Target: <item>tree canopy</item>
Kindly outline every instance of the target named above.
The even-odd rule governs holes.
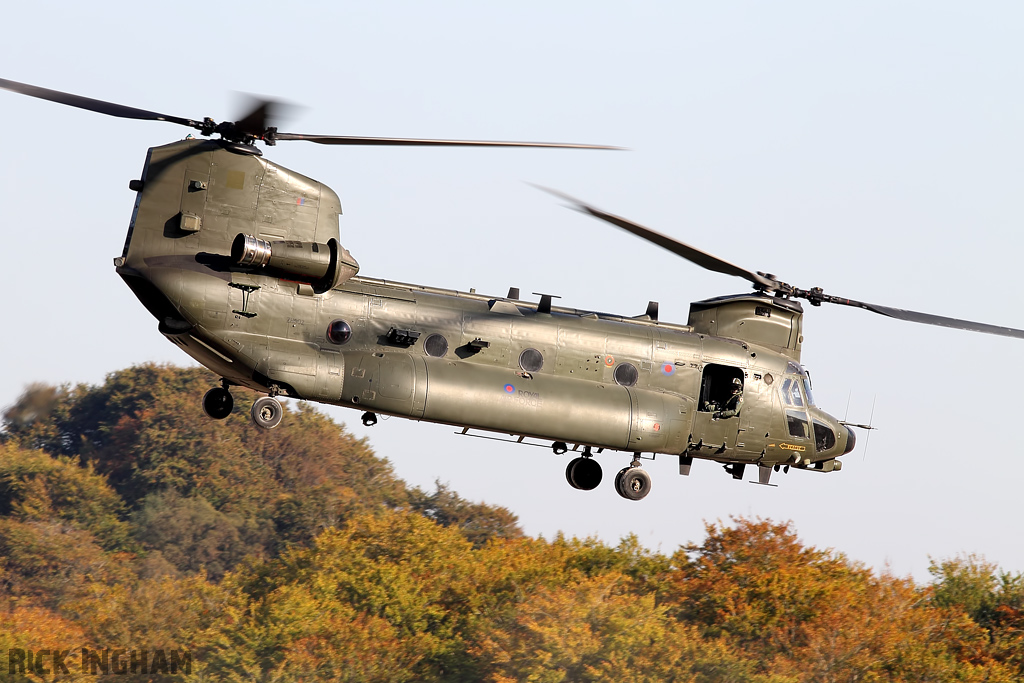
[[[1024,580],[971,555],[933,561],[929,584],[872,570],[835,551],[806,546],[789,523],[745,517],[706,524],[705,536],[667,555],[650,551],[629,536],[613,547],[594,539],[533,538],[523,534],[512,511],[461,497],[440,481],[432,492],[408,487],[372,448],[308,405],[287,409],[283,426],[270,432],[251,428],[246,415],[254,395],[236,388],[236,412],[222,422],[203,418],[199,398],[216,380],[204,369],[145,365],[114,372],[100,386],[31,386],[4,414],[0,442],[0,649],[69,650],[70,681],[82,678],[74,660],[80,647],[189,650],[192,670],[167,680],[240,681],[660,681],[781,683],[867,681],[1016,681],[1024,677]],[[42,674],[3,672],[1,680],[44,680]]]

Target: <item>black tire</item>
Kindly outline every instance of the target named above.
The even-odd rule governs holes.
[[[222,387],[218,387],[210,390],[205,394],[202,400],[202,406],[205,413],[211,418],[217,420],[221,420],[227,418],[233,410],[234,401],[232,396],[228,390]]]
[[[574,482],[574,471],[577,463],[584,459],[581,457],[577,457],[569,462],[566,468],[565,473],[566,479],[570,486],[576,489],[581,488]]]
[[[576,488],[581,490],[588,491],[595,489],[601,483],[603,475],[601,467],[596,461],[591,458],[581,457],[569,464],[573,466],[570,474],[572,479],[571,484]]]
[[[616,475],[614,481],[614,487],[617,493],[621,496],[625,497],[622,493],[620,488],[622,479],[623,477],[630,468],[626,467],[619,471]]]
[[[640,467],[631,467],[621,472],[618,481],[617,491],[623,497],[630,500],[640,500],[647,496],[651,487],[651,479],[648,473]]]
[[[283,408],[280,403],[273,397],[265,396],[254,402],[251,412],[251,417],[254,424],[263,429],[272,429],[279,425],[283,418]]]

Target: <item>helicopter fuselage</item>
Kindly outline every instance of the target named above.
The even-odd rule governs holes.
[[[520,300],[516,291],[503,298],[356,276],[358,265],[342,246],[339,228],[340,200],[329,187],[262,158],[243,145],[190,139],[150,149],[141,181],[132,183],[138,194],[123,255],[115,261],[116,269],[159,322],[160,331],[192,357],[232,383],[262,392],[490,432],[593,448],[679,456],[682,470],[696,457],[730,464],[785,465],[828,472],[841,468],[836,458],[854,447],[850,430],[812,404],[807,376],[799,364],[802,310],[797,302],[756,293],[693,303],[687,326],[658,321],[655,307],[636,317],[603,314]],[[737,416],[728,412],[735,391],[743,397]]]

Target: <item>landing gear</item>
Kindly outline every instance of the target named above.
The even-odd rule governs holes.
[[[615,488],[621,497],[631,500],[640,500],[647,496],[651,488],[651,479],[648,473],[644,470],[635,461],[630,466],[621,470],[617,475],[615,479]]]
[[[364,413],[361,417],[362,424],[367,427],[370,427],[376,425],[378,421],[376,414],[368,411]]]
[[[264,396],[254,402],[251,411],[251,417],[254,424],[259,427],[265,429],[271,429],[279,425],[283,417],[283,408],[278,400],[270,396]]]
[[[602,470],[599,464],[591,458],[590,447],[586,447],[583,455],[570,461],[566,469],[566,478],[569,484],[575,489],[589,491],[597,487],[602,479]]]
[[[210,390],[205,394],[202,400],[202,406],[205,413],[212,419],[221,420],[226,418],[232,411],[234,403],[232,396],[226,387],[218,387]]]

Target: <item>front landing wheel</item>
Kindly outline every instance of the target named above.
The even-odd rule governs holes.
[[[624,498],[631,500],[640,500],[647,496],[651,487],[651,479],[648,473],[640,467],[629,467],[620,471],[616,478],[616,491]]]
[[[205,413],[212,419],[221,420],[227,418],[232,411],[234,402],[231,394],[226,388],[218,387],[208,391],[204,396],[202,402],[202,406]]]
[[[272,397],[266,396],[255,401],[252,407],[251,414],[252,420],[255,425],[264,429],[272,429],[279,425],[283,418],[283,408],[279,401]]]

